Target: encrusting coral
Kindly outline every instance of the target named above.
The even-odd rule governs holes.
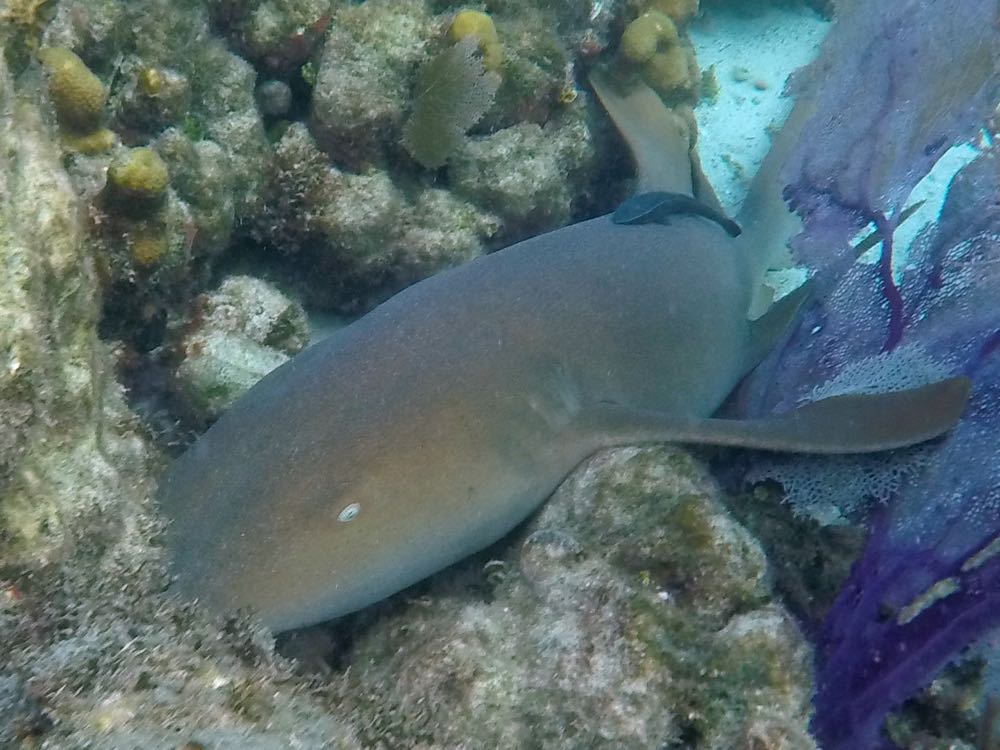
[[[96,128],[100,121],[108,94],[103,82],[93,73],[75,53],[68,49],[59,47],[49,47],[39,50],[38,57],[48,73],[49,90],[61,125],[79,132],[88,132]]]

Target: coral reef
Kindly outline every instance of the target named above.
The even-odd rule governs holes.
[[[312,748],[357,748],[350,734],[273,655],[269,636],[233,620],[223,629],[162,597],[165,582],[154,541],[158,526],[148,500],[157,466],[137,420],[126,407],[123,390],[114,380],[111,349],[96,337],[99,315],[98,270],[87,239],[87,210],[62,164],[57,132],[46,121],[35,90],[17,88],[0,56],[0,148],[9,158],[0,161],[0,253],[6,270],[0,278],[0,422],[0,744],[4,747],[99,747],[110,750],[140,747],[175,747],[185,742],[275,750],[297,744]],[[284,346],[299,345],[292,326],[277,335]]]
[[[307,344],[303,306],[258,277],[231,274],[243,262],[260,262],[298,301],[358,313],[400,286],[513,240],[593,213],[615,190],[597,183],[596,132],[577,73],[634,19],[661,13],[676,29],[643,62],[663,90],[690,98],[690,80],[680,83],[679,53],[692,76],[683,30],[696,4],[498,0],[486,12],[446,1],[226,0],[17,0],[0,16],[0,146],[11,158],[0,161],[0,353],[0,745],[121,748],[145,747],[356,748],[373,746],[540,746],[814,748],[805,731],[811,682],[809,648],[774,596],[764,557],[754,538],[724,511],[702,468],[680,451],[628,449],[605,453],[575,473],[546,508],[511,540],[424,585],[427,596],[404,608],[399,600],[356,618],[339,666],[325,683],[305,679],[274,653],[271,638],[242,616],[218,622],[167,598],[151,490],[162,463],[150,441],[164,423],[210,421],[251,384]],[[415,163],[404,155],[404,123],[417,109],[422,65],[465,44],[500,81],[491,105],[442,161]],[[650,62],[670,52],[675,71]],[[185,407],[156,413],[166,398]]]
[[[42,37],[47,46],[40,53],[67,149],[78,152],[67,163],[76,191],[88,205],[92,249],[104,294],[103,336],[122,339],[141,353],[164,343],[169,329],[181,323],[186,315],[184,304],[206,283],[210,261],[228,248],[235,224],[256,212],[271,153],[254,97],[255,71],[209,32],[208,11],[199,4],[178,4],[150,0],[135,4],[110,0],[76,0],[59,4]],[[112,150],[117,139],[129,147]]]
[[[407,747],[417,738],[428,747],[563,747],[815,748],[806,731],[811,688],[810,651],[787,613],[772,601],[764,557],[754,539],[725,513],[703,468],[680,451],[660,448],[643,450],[627,448],[600,454],[575,472],[514,539],[435,581],[402,611],[384,616],[356,638],[342,698],[361,719],[363,743]]]

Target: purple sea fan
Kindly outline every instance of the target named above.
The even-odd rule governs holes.
[[[921,470],[907,475],[890,501],[873,517],[866,549],[824,623],[819,626],[814,731],[825,750],[866,750],[889,745],[880,732],[886,713],[926,684],[958,651],[1000,624],[1000,456],[995,444],[1000,427],[1000,213],[998,158],[987,151],[955,176],[938,222],[913,243],[902,279],[893,274],[893,233],[911,190],[949,146],[972,139],[998,101],[1000,39],[997,0],[907,0],[895,3],[855,3],[844,10],[816,62],[798,81],[814,115],[786,165],[786,197],[803,218],[803,231],[791,244],[797,261],[815,271],[820,297],[797,330],[744,384],[737,405],[745,415],[757,416],[785,410],[808,398],[815,386],[833,380],[859,362],[905,346],[925,352],[930,362],[950,372],[966,372],[974,381],[972,400],[961,424],[932,452]],[[881,261],[875,265],[856,264],[850,242],[857,230],[872,222],[883,236]]]
[[[1000,223],[998,157],[988,152],[964,168],[954,179],[939,223],[914,243],[924,264],[903,278],[902,298],[916,301],[904,339],[918,341],[933,357],[956,364],[974,380],[973,396],[963,420],[935,452],[925,470],[906,485],[874,518],[866,550],[821,628],[815,730],[826,749],[879,747],[879,730],[886,713],[918,690],[963,648],[1000,625],[1000,454],[995,443],[1000,429]],[[975,216],[969,216],[969,206],[979,207]]]
[[[997,102],[998,8],[995,0],[903,0],[889,3],[845,2],[816,62],[798,74],[797,87],[816,109],[802,143],[786,162],[786,199],[803,216],[805,228],[792,247],[798,261],[816,270],[827,269],[833,274],[819,279],[821,290],[854,261],[848,240],[855,230],[872,223],[884,236],[879,277],[888,311],[884,348],[897,346],[904,323],[902,301],[892,277],[893,255],[892,235],[911,190],[949,148],[965,139]]]

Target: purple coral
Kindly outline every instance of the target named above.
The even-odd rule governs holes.
[[[998,157],[988,152],[963,169],[953,181],[939,224],[916,240],[922,266],[903,278],[902,297],[914,303],[904,340],[918,342],[933,356],[956,364],[975,381],[974,393],[964,419],[939,448],[924,473],[908,484],[872,521],[867,548],[819,632],[820,661],[814,730],[827,749],[877,747],[883,716],[925,684],[962,649],[1000,624],[1000,458],[995,449],[995,437],[1000,431],[1000,313],[994,303],[1000,284],[1000,207],[997,203]],[[978,216],[967,222],[967,206],[978,206]]]
[[[819,631],[815,733],[826,750],[875,748],[890,745],[879,733],[886,714],[928,682],[957,653],[1000,623],[1000,460],[993,441],[1000,432],[1000,314],[995,302],[1000,289],[1000,158],[986,151],[956,175],[937,223],[918,238],[908,254],[912,269],[898,277],[893,270],[892,236],[911,190],[950,146],[969,140],[989,115],[1000,81],[1000,30],[992,0],[909,0],[890,4],[855,4],[834,26],[818,61],[800,78],[800,85],[817,91],[811,128],[786,165],[786,199],[804,218],[804,230],[792,243],[798,261],[816,270],[820,298],[793,336],[745,384],[738,403],[745,413],[759,415],[787,409],[858,361],[903,345],[919,347],[933,362],[972,377],[975,391],[963,421],[872,521],[867,548]],[[881,261],[874,266],[855,264],[850,238],[870,223],[883,235]]]

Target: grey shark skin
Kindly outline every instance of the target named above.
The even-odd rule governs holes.
[[[161,489],[161,508],[170,521],[166,538],[176,590],[217,610],[251,606],[276,632],[329,619],[382,599],[499,539],[539,506],[573,468],[596,450],[611,445],[672,440],[826,452],[879,450],[923,441],[950,429],[963,409],[969,384],[960,378],[897,394],[835,397],[773,419],[742,422],[710,418],[743,375],[756,364],[794,315],[800,300],[788,297],[757,322],[747,318],[761,261],[742,237],[733,240],[716,224],[680,214],[669,224],[619,225],[606,216],[540,235],[416,284],[269,374],[231,407],[170,469]],[[686,189],[659,181],[664,190]]]

